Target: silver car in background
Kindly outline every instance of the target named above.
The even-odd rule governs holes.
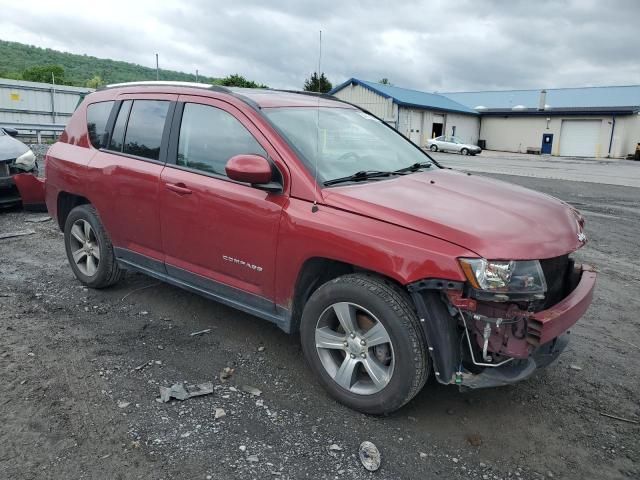
[[[427,148],[434,152],[439,151],[443,151],[458,152],[464,155],[475,155],[481,153],[481,148],[474,145],[464,143],[460,138],[453,136],[440,136],[427,141]]]

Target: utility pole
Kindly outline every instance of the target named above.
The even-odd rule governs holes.
[[[199,73],[197,68],[196,70],[196,83],[200,82],[199,81]]]
[[[53,71],[51,73],[52,80],[51,95],[52,118],[53,120],[54,125],[56,122],[56,117],[55,96],[55,75]],[[40,132],[38,132],[38,137],[40,134]]]
[[[159,78],[159,68],[158,53],[155,54],[156,60],[156,79],[158,82]]]

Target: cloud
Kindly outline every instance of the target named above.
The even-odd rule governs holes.
[[[1,7],[0,38],[73,52],[134,62],[153,67],[155,52],[159,52],[161,67],[193,72],[196,68],[205,76],[221,76],[237,73],[274,87],[300,88],[308,75],[318,67],[318,31],[323,30],[322,68],[335,85],[352,76],[375,81],[386,76],[396,85],[431,91],[552,87],[640,83],[640,65],[635,60],[637,45],[637,20],[640,16],[640,2],[619,0],[604,3],[593,0],[555,1],[413,1],[399,2],[352,0],[348,2],[314,2],[291,0],[212,2],[204,0],[186,1],[114,1],[101,5],[98,12],[84,1],[72,0],[59,9],[55,3],[40,1],[9,2]]]

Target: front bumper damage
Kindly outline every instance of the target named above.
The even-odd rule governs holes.
[[[592,300],[597,275],[592,267],[583,265],[573,267],[572,280],[569,293],[560,301],[549,308],[534,312],[522,309],[516,304],[480,304],[464,295],[464,283],[438,280],[426,280],[409,285],[408,289],[415,303],[427,341],[437,381],[443,384],[454,384],[468,388],[482,388],[509,385],[525,379],[554,361],[567,345],[569,337],[569,329],[585,314]]]

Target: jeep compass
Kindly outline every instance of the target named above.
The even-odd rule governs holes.
[[[126,270],[135,270],[270,321],[286,332],[299,335],[305,360],[327,392],[347,406],[365,413],[384,414],[400,408],[419,392],[430,375],[439,383],[471,388],[505,386],[527,378],[554,360],[567,344],[567,332],[586,311],[592,299],[596,275],[591,267],[576,263],[571,255],[586,242],[583,216],[568,204],[546,195],[492,179],[446,169],[380,119],[355,106],[329,96],[263,89],[231,89],[203,84],[144,82],[109,86],[87,96],[71,118],[62,137],[47,153],[45,190],[48,210],[62,228],[69,265],[80,282],[95,289],[115,284]]]

